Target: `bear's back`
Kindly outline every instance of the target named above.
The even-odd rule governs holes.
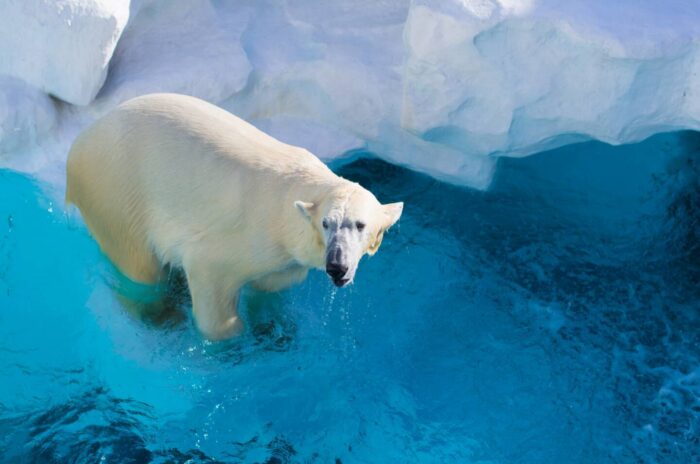
[[[189,150],[178,149],[171,152],[210,156],[222,159],[229,159],[238,164],[253,169],[273,170],[287,173],[302,170],[310,170],[322,175],[332,174],[326,165],[308,151],[301,148],[283,143],[263,132],[244,120],[214,105],[197,98],[184,95],[162,93],[137,97],[122,104],[110,115],[119,121],[110,123],[112,128],[119,127],[122,132],[121,136],[138,143],[168,144],[173,143],[191,145]]]

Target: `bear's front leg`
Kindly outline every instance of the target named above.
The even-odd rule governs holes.
[[[196,325],[200,332],[209,340],[221,340],[233,337],[240,334],[243,330],[243,324],[237,312],[237,308],[240,284],[230,280],[225,280],[228,276],[215,272],[205,263],[190,263],[184,265],[186,275],[192,299],[193,313]]]

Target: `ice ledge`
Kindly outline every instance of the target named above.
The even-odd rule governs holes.
[[[308,147],[327,160],[353,149],[369,149],[390,161],[428,173],[442,180],[486,189],[495,171],[495,160],[501,156],[525,156],[579,141],[595,139],[614,144],[635,142],[659,132],[682,129],[700,129],[700,9],[695,2],[671,0],[663,5],[645,0],[562,2],[551,0],[457,0],[440,2],[417,0],[410,2],[355,2],[350,15],[344,1],[315,6],[303,1],[291,1],[282,12],[269,9],[251,19],[241,40],[254,68],[247,87],[222,104],[285,141]],[[290,133],[289,127],[304,127],[299,133]]]
[[[16,137],[4,145],[15,147],[54,128],[60,146],[48,139],[37,152],[52,162],[27,162],[26,166],[47,166],[65,160],[66,145],[82,127],[127,98],[149,92],[164,91],[192,94],[228,109],[284,141],[306,147],[326,160],[367,149],[390,161],[428,173],[440,179],[481,189],[488,187],[499,156],[525,156],[577,141],[596,139],[614,144],[634,142],[659,132],[681,129],[700,129],[700,8],[695,0],[615,0],[471,0],[415,1],[337,0],[326,2],[303,0],[270,1],[144,0],[130,6],[128,1],[64,0],[45,5],[42,0],[8,0],[0,20],[0,72],[13,74],[31,85],[0,89],[7,103],[21,100],[8,94],[27,91],[26,101],[36,101],[40,112],[8,107],[0,121],[5,134],[26,127],[32,137]],[[51,101],[35,95],[32,85],[74,104],[85,105],[97,94],[112,53],[107,81],[95,100],[86,107],[61,106],[54,116]],[[14,157],[15,167],[23,163],[19,156]]]
[[[647,46],[623,42],[610,36],[584,36],[567,21],[516,16],[494,21],[475,20],[473,13],[458,15],[436,11],[420,5],[411,9],[405,28],[406,57],[401,127],[437,143],[451,145],[473,155],[490,156],[523,156],[562,145],[574,140],[596,139],[615,144],[638,141],[655,133],[676,129],[700,129],[700,43],[694,39],[679,41],[652,56]]]

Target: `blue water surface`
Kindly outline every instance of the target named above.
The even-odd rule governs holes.
[[[143,320],[126,311],[112,290],[119,280],[77,216],[67,214],[45,187],[18,173],[0,170],[0,461],[48,463],[207,463],[214,462],[277,463],[700,463],[700,133],[661,134],[639,144],[615,147],[591,141],[522,159],[501,159],[496,182],[487,193],[456,187],[371,158],[336,166],[338,172],[372,190],[382,202],[405,201],[404,215],[375,257],[362,261],[354,286],[336,291],[324,274],[313,271],[306,282],[281,294],[268,295],[247,291],[242,302],[249,331],[238,340],[215,344],[204,342],[191,327],[187,296],[173,296],[176,316]]]

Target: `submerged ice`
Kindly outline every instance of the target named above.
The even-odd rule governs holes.
[[[148,92],[163,91],[193,94],[222,106],[285,141],[306,147],[328,160],[368,149],[389,160],[455,183],[484,189],[491,183],[497,157],[527,155],[577,141],[595,139],[615,144],[637,141],[658,132],[700,127],[700,8],[694,0],[564,2],[557,0],[338,1],[317,3],[306,0],[224,2],[151,0],[114,2],[66,0],[37,12],[39,3],[12,1],[2,16],[0,71],[24,82],[23,86],[0,77],[0,95],[11,93],[0,113],[0,160],[6,165],[36,173],[60,171],[70,139],[81,127],[125,99]],[[41,97],[44,92],[68,103]]]

